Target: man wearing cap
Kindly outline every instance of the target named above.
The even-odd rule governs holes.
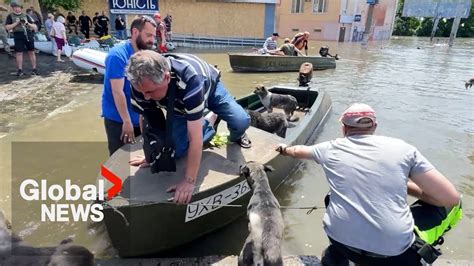
[[[358,264],[367,265],[421,265],[421,258],[413,247],[415,239],[414,223],[407,200],[407,193],[435,206],[453,207],[459,203],[460,197],[456,189],[450,181],[434,168],[432,164],[413,146],[399,139],[374,135],[377,125],[375,112],[369,105],[356,103],[344,111],[341,117],[343,137],[311,146],[300,145],[289,147],[282,143],[276,148],[283,155],[301,159],[312,159],[323,167],[330,189],[330,197],[323,220],[323,226],[331,244],[325,251],[322,260],[322,265],[348,265],[348,259]]]
[[[22,12],[22,6],[16,2],[12,2],[10,5],[13,12],[8,15],[5,22],[5,29],[8,31],[13,31],[13,36],[15,44],[16,60],[18,70],[17,72],[17,76],[24,76],[23,67],[23,52],[27,50],[29,57],[33,69],[31,73],[34,75],[38,75],[36,68],[36,59],[34,43],[34,32],[38,29],[32,18],[26,14]]]
[[[268,53],[270,54],[276,51],[277,49],[277,40],[279,36],[279,34],[275,32],[275,33],[272,34],[272,36],[267,38],[263,46],[263,50],[262,53]]]

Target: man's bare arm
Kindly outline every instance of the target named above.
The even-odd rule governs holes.
[[[202,153],[203,139],[202,130],[202,126],[203,122],[201,117],[201,119],[193,121],[188,121],[187,123],[189,144],[189,148],[187,156],[186,168],[185,173],[185,178],[190,180],[195,181],[198,173],[201,161]]]
[[[435,169],[422,173],[415,176],[409,177],[413,182],[409,181],[407,184],[408,188],[408,194],[420,199],[435,206],[450,207],[454,206],[458,204],[460,200],[460,196],[458,192],[454,186],[445,176]]]
[[[114,102],[117,109],[124,125],[123,126],[121,138],[124,142],[124,143],[128,142],[128,138],[131,138],[131,141],[134,141],[134,134],[132,122],[128,110],[125,94],[123,91],[124,81],[124,77],[119,79],[109,79],[111,85]]]
[[[282,155],[289,156],[299,159],[312,159],[313,157],[313,148],[310,146],[300,145],[292,146],[288,146],[285,144],[279,144],[275,150],[279,151]]]

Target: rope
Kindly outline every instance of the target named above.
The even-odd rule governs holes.
[[[145,201],[139,201],[129,200],[129,202],[142,203],[156,203],[172,205],[185,205],[183,206],[192,205],[204,206],[217,207],[226,207],[239,208],[246,207],[246,206],[238,204],[206,204],[194,203],[182,204],[171,202],[167,202]],[[282,209],[293,210],[308,210],[305,214],[309,215],[315,210],[321,209],[325,209],[325,207],[315,206],[281,206],[278,208]],[[111,205],[107,202],[103,202],[102,205],[104,206],[108,206],[113,209],[113,211],[117,213],[124,219],[126,226],[129,226],[130,224],[126,218],[124,214],[115,207]]]

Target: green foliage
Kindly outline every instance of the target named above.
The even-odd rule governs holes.
[[[51,12],[55,11],[60,7],[64,8],[64,9],[69,11],[73,11],[81,7],[81,0],[39,0],[39,2],[41,9],[47,11],[47,12]]]
[[[211,147],[216,147],[218,148],[222,146],[227,144],[229,142],[228,140],[228,136],[230,136],[226,133],[218,133],[214,135],[214,136],[210,142]]]
[[[432,18],[424,18],[423,20],[416,18],[406,17],[402,17],[403,6],[404,4],[404,0],[400,0],[398,4],[394,28],[393,35],[404,36],[411,36],[415,35],[420,36],[430,36],[434,23]],[[459,37],[474,37],[474,2],[471,6],[470,15],[467,19],[461,19],[461,20],[457,35]],[[440,19],[438,24],[438,28],[435,35],[437,37],[449,37],[452,27],[454,19],[447,19],[449,20]]]

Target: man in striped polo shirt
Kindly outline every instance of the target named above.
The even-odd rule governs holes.
[[[251,144],[245,133],[250,123],[250,118],[243,108],[233,98],[219,80],[220,76],[220,71],[196,56],[189,54],[169,54],[161,55],[149,49],[135,53],[130,59],[127,69],[127,76],[135,90],[131,102],[137,109],[142,111],[149,106],[151,102],[162,108],[166,108],[168,99],[167,94],[172,71],[178,80],[174,108],[172,137],[175,145],[175,157],[187,156],[185,175],[182,181],[178,184],[169,188],[168,192],[175,191],[174,201],[178,203],[188,203],[191,199],[201,160],[203,143],[209,141],[215,132],[211,122],[203,118],[203,113],[206,108],[217,114],[220,119],[226,121],[230,132],[229,141],[238,143],[244,148],[250,148]],[[130,162],[135,165],[142,165],[147,163],[144,158]]]
[[[279,36],[279,34],[277,33],[273,33],[272,36],[267,38],[263,46],[263,50],[262,53],[267,53],[271,54],[277,50],[277,40]]]

